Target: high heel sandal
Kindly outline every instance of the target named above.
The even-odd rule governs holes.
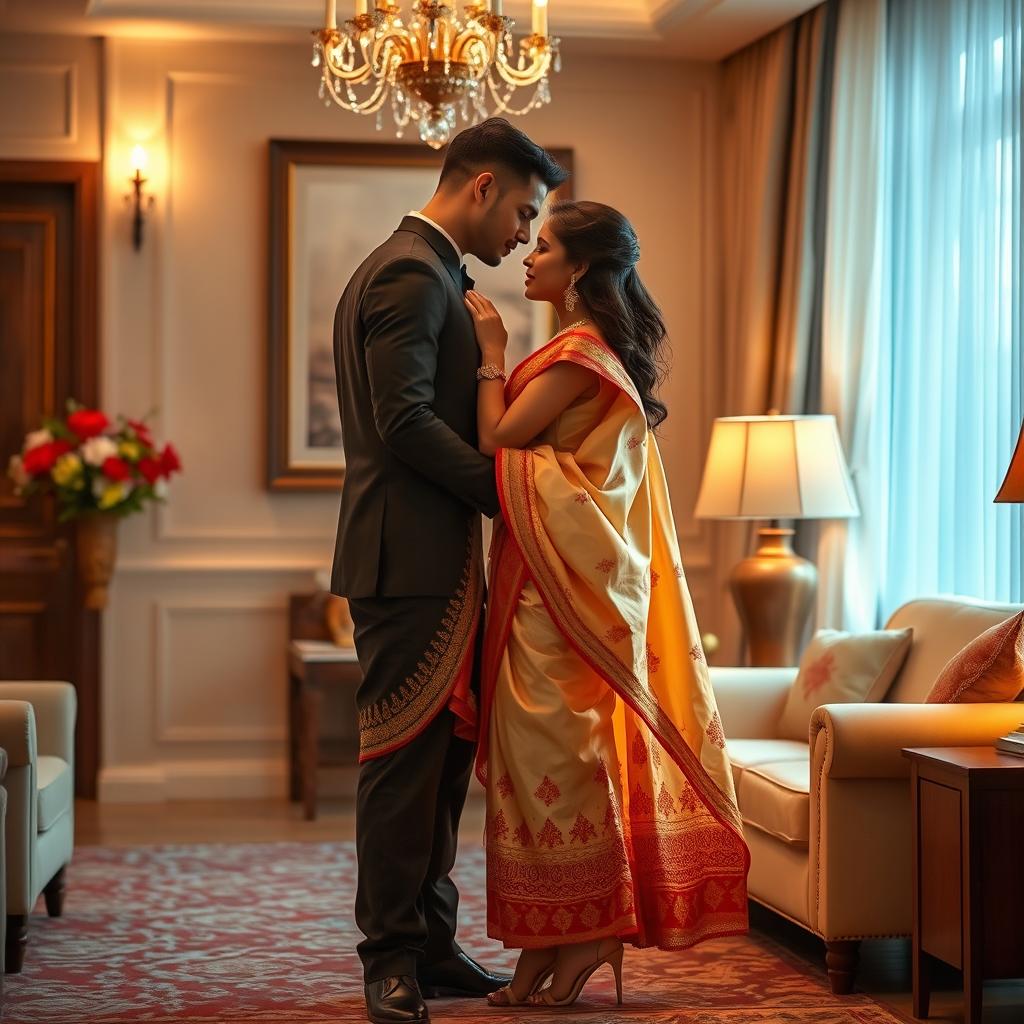
[[[532,998],[553,975],[554,969],[555,952],[550,961],[540,969],[524,999],[519,999],[512,990],[512,983],[508,984],[497,990],[487,995],[487,1003],[492,1006],[522,1006],[531,1004]]]
[[[577,1000],[589,978],[601,967],[607,963],[611,966],[615,977],[617,1004],[622,1006],[622,985],[621,974],[623,955],[623,947],[621,942],[610,952],[601,957],[600,952],[603,943],[599,943],[597,952],[598,956],[595,962],[585,967],[574,980],[568,996],[563,999],[554,999],[550,987],[534,993],[528,998],[529,1004],[539,1007],[564,1007],[572,1005]]]

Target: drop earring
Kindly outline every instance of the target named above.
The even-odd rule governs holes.
[[[572,313],[576,307],[579,300],[579,294],[575,286],[577,276],[574,272],[571,276],[570,283],[563,296],[565,307],[568,313]]]

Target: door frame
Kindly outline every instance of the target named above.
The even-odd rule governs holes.
[[[74,248],[72,259],[74,290],[71,306],[72,331],[75,342],[71,379],[73,393],[83,402],[96,407],[100,400],[100,364],[98,340],[99,276],[99,212],[98,207],[100,163],[84,161],[0,160],[0,183],[39,184],[64,184],[72,186],[74,207]],[[75,738],[76,746],[75,782],[76,796],[91,799],[96,797],[98,772],[101,760],[101,711],[100,696],[101,634],[100,613],[86,610],[83,605],[81,584],[76,571],[73,625],[70,640],[75,649],[75,662],[79,667],[79,678],[71,680],[78,695],[78,713]]]

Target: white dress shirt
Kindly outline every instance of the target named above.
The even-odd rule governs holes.
[[[415,217],[423,221],[441,233],[451,244],[455,250],[460,264],[464,264],[464,256],[459,246],[448,232],[433,220],[420,212],[414,210],[409,212],[408,216]]]

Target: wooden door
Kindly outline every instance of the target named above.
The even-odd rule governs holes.
[[[76,789],[79,796],[94,797],[99,759],[99,615],[83,610],[75,568],[74,529],[58,522],[52,500],[19,498],[6,472],[9,456],[20,451],[25,432],[39,428],[43,415],[61,415],[70,396],[90,405],[97,403],[98,379],[96,338],[97,238],[97,165],[83,163],[0,161],[0,462],[0,680],[69,680],[77,689],[79,706],[76,739]]]

